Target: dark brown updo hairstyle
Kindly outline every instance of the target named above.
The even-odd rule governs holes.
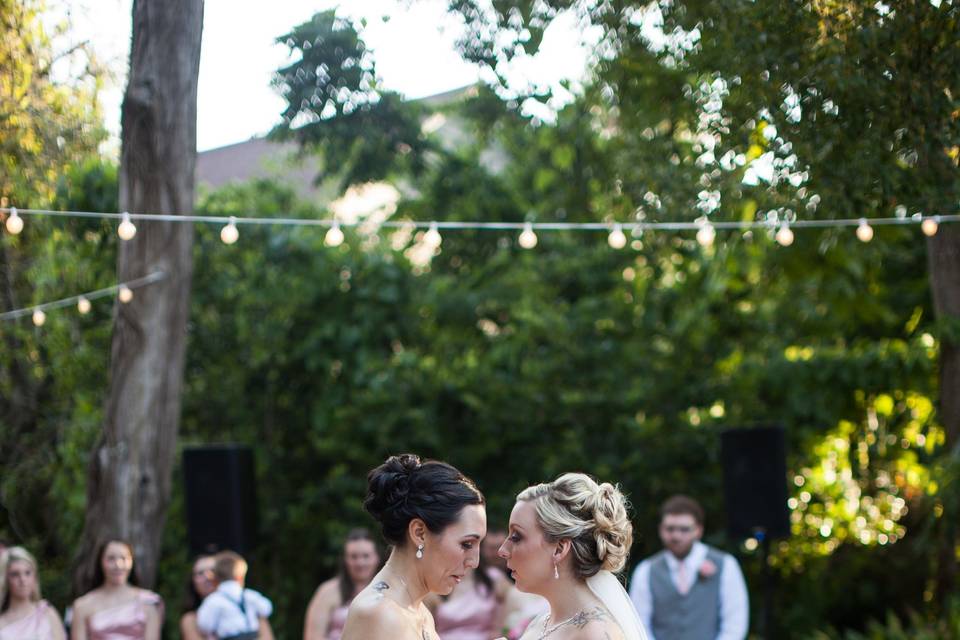
[[[413,519],[421,519],[432,533],[438,534],[458,519],[463,508],[469,505],[485,505],[485,498],[473,482],[453,466],[443,462],[432,460],[423,461],[415,454],[401,454],[390,457],[368,474],[368,490],[363,506],[380,525],[383,537],[388,544],[398,547],[404,546],[407,540],[407,527]]]

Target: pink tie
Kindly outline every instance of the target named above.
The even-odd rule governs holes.
[[[686,595],[689,590],[689,583],[687,575],[687,570],[684,562],[680,562],[678,568],[677,580],[678,592],[682,595]]]

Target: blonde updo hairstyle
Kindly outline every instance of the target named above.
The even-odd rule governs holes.
[[[6,549],[0,556],[0,613],[6,611],[10,604],[9,599],[9,587],[7,574],[10,564],[17,561],[23,562],[29,565],[32,569],[36,578],[34,590],[30,597],[32,601],[39,601],[41,597],[39,585],[39,579],[36,575],[38,572],[37,563],[34,557],[24,548],[19,546],[15,546]]]
[[[632,525],[628,516],[626,499],[617,487],[608,483],[599,484],[590,476],[580,473],[566,473],[549,483],[543,483],[529,487],[516,496],[518,501],[530,502],[534,505],[539,525],[548,541],[552,543],[565,538],[571,541],[573,573],[580,578],[589,578],[602,569],[617,573],[625,566],[632,540]]]

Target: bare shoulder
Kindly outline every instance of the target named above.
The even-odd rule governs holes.
[[[344,638],[388,637],[399,628],[409,624],[409,620],[400,606],[393,599],[382,596],[382,589],[378,591],[372,585],[360,593],[353,601],[350,606],[344,632]]]
[[[95,607],[99,599],[99,595],[96,591],[92,591],[76,599],[73,603],[73,607],[74,615],[84,614],[85,615],[94,607]]]
[[[52,606],[47,606],[45,611],[48,619],[52,622],[62,626],[62,620],[60,615],[56,608]]]
[[[329,602],[334,601],[339,602],[340,598],[339,587],[339,582],[337,578],[332,578],[320,584],[314,594],[312,600],[316,602]]]
[[[612,617],[604,608],[598,606],[582,612],[570,620],[563,632],[558,634],[558,639],[571,640],[625,640],[622,631]]]

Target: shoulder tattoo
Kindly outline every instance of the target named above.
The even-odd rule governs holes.
[[[607,619],[606,613],[604,611],[601,607],[592,608],[594,609],[582,611],[570,619],[570,624],[580,629],[587,625],[590,622],[596,620],[603,620]]]

